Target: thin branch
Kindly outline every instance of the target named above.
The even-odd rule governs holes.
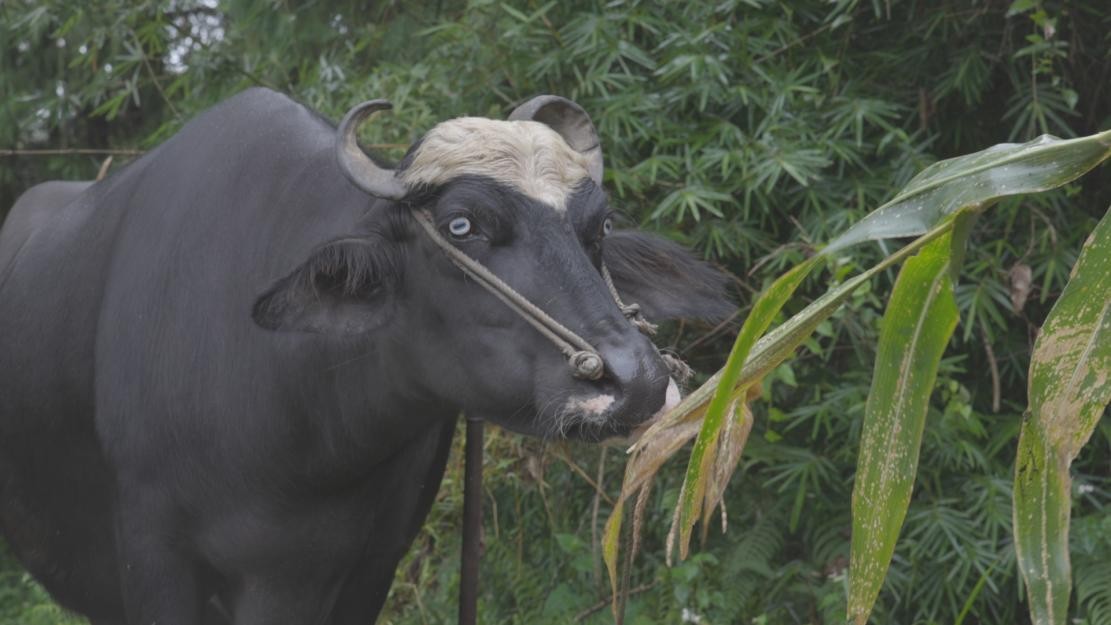
[[[202,5],[198,5],[189,8],[163,12],[163,15],[171,19],[183,18],[198,14],[203,15],[224,18],[223,13],[216,9]]]
[[[606,501],[610,506],[614,505],[613,499],[606,495],[598,482],[596,482],[561,449],[557,449],[553,455],[566,464],[571,470],[582,478],[594,489],[595,493]]]
[[[111,149],[83,148],[50,148],[46,149],[0,149],[0,157],[31,157],[54,156],[79,156],[83,155],[104,156],[137,156],[145,154],[145,150],[129,148]],[[362,146],[367,149],[394,149],[409,148],[408,144],[394,143],[381,143]]]
[[[144,154],[145,151],[136,149],[102,149],[80,148],[59,148],[57,149],[0,149],[0,156],[10,156],[14,157],[33,156],[81,155],[102,155],[125,156],[135,156]]]
[[[241,67],[236,63],[232,62],[227,64],[232,70],[243,75],[249,79],[254,83],[271,89],[277,91],[282,91],[281,88],[249,71]]]
[[[592,557],[594,585],[600,585],[602,579],[601,558],[599,558],[600,546],[600,542],[598,528],[598,520],[602,491],[599,487],[595,491],[592,503],[591,525],[592,543]],[[608,447],[603,446],[599,455],[596,483],[601,487],[605,476],[605,465],[606,455]]]
[[[611,604],[613,598],[609,597],[585,610],[576,615],[575,622],[580,622]],[[629,590],[628,595],[633,596],[650,590],[656,586],[658,582],[654,581]]]
[[[98,182],[102,180],[106,177],[109,170],[113,161],[113,156],[109,155],[102,163],[98,171],[98,173],[95,179]]]
[[[148,72],[157,91],[163,100],[169,107],[175,118],[181,118],[180,113],[174,104],[167,96],[160,82],[151,65],[147,54],[141,43],[135,35],[135,41],[143,63]]]
[[[827,30],[833,26],[833,22],[830,22],[806,34],[801,36],[794,41],[786,44],[775,50],[764,54],[754,60],[752,64],[760,64],[792,48],[802,44],[817,35]]]
[[[986,330],[982,330],[982,339],[985,352],[989,365],[992,383],[992,413],[998,413],[1001,405],[1001,388],[1000,377],[996,358],[992,347],[988,339]]]
[[[694,349],[717,335],[722,331],[729,327],[741,314],[746,309],[738,307],[734,312],[715,326],[709,331],[705,333],[691,343],[685,346],[679,353],[684,355],[690,352]]]
[[[378,149],[406,149],[410,147],[410,144],[400,143],[380,143],[378,144],[369,144],[363,145],[364,148],[369,149],[377,150]]]

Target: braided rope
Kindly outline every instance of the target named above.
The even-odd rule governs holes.
[[[597,380],[603,375],[604,363],[599,352],[587,341],[560,323],[517,292],[485,267],[447,241],[436,228],[430,213],[426,210],[414,210],[414,216],[432,242],[440,248],[454,265],[517,313],[555,345],[567,359],[574,375],[582,379]],[[626,304],[622,301],[607,267],[603,262],[599,270],[611,295],[625,317],[643,334],[653,337],[658,327],[646,319],[637,303]],[[657,353],[666,365],[672,378],[681,385],[691,378],[692,369],[675,355],[663,353],[652,343]]]
[[[603,361],[598,351],[588,342],[534,305],[482,265],[448,242],[437,230],[427,210],[416,210],[415,218],[433,242],[442,249],[457,267],[521,316],[558,347],[568,360],[576,376],[584,379],[597,380],[603,375]]]
[[[623,302],[616,288],[611,275],[606,265],[601,262],[600,271],[602,276],[612,296],[626,318],[644,334],[650,336],[654,336],[658,330],[658,326],[648,321],[642,313],[639,304],[634,303],[626,304]]]

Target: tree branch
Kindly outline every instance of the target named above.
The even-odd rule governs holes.
[[[131,149],[103,149],[81,148],[60,148],[58,149],[0,149],[0,156],[22,157],[25,156],[46,156],[69,155],[103,155],[126,156],[135,156],[144,154],[145,150]]]

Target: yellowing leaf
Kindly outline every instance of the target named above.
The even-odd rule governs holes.
[[[1029,375],[1029,409],[1021,431],[1016,462],[1013,511],[1016,553],[1029,598],[1032,619],[1035,625],[1065,625],[1071,585],[1068,545],[1068,532],[1071,504],[1069,466],[1089,438],[1111,397],[1111,210],[1095,228],[1082,251],[1066,287],[1050,313],[1035,344]]]
[[[738,385],[744,364],[751,349],[817,262],[813,257],[781,276],[757,298],[738,335],[707,408],[701,429],[693,447],[678,505],[678,534],[680,559],[687,557],[691,530],[703,507],[707,482],[717,454],[725,414],[737,392],[746,388]]]

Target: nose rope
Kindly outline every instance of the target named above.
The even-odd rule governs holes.
[[[566,357],[574,375],[582,379],[597,380],[602,376],[604,364],[599,352],[587,341],[560,323],[517,292],[485,267],[447,241],[436,228],[428,210],[414,210],[414,217],[429,237],[448,257],[452,263],[523,318],[554,344]],[[638,304],[623,302],[615,286],[607,267],[602,262],[600,271],[608,290],[625,317],[643,334],[650,336],[656,334],[657,326],[649,322],[642,313]],[[678,383],[683,384],[690,378],[692,371],[688,365],[676,356],[663,353],[653,344],[654,348]]]
[[[612,296],[626,318],[645,335],[653,336],[657,333],[658,326],[648,321],[642,313],[639,304],[634,303],[626,304],[623,302],[617,290],[607,267],[603,262],[600,269],[601,274]]]
[[[413,215],[432,241],[445,252],[453,264],[516,312],[558,347],[567,358],[576,378],[598,380],[603,374],[603,361],[598,351],[587,341],[558,322],[518,293],[507,284],[479,263],[448,242],[437,230],[429,213],[425,210],[416,210]]]
[[[656,334],[658,326],[648,321],[641,311],[639,304],[635,303],[625,304],[616,288],[611,275],[606,265],[601,263],[600,272],[612,296],[626,318],[642,333],[650,337]],[[686,363],[675,355],[663,352],[653,343],[654,348],[667,367],[672,378],[681,386],[686,384],[693,374],[693,369]]]

